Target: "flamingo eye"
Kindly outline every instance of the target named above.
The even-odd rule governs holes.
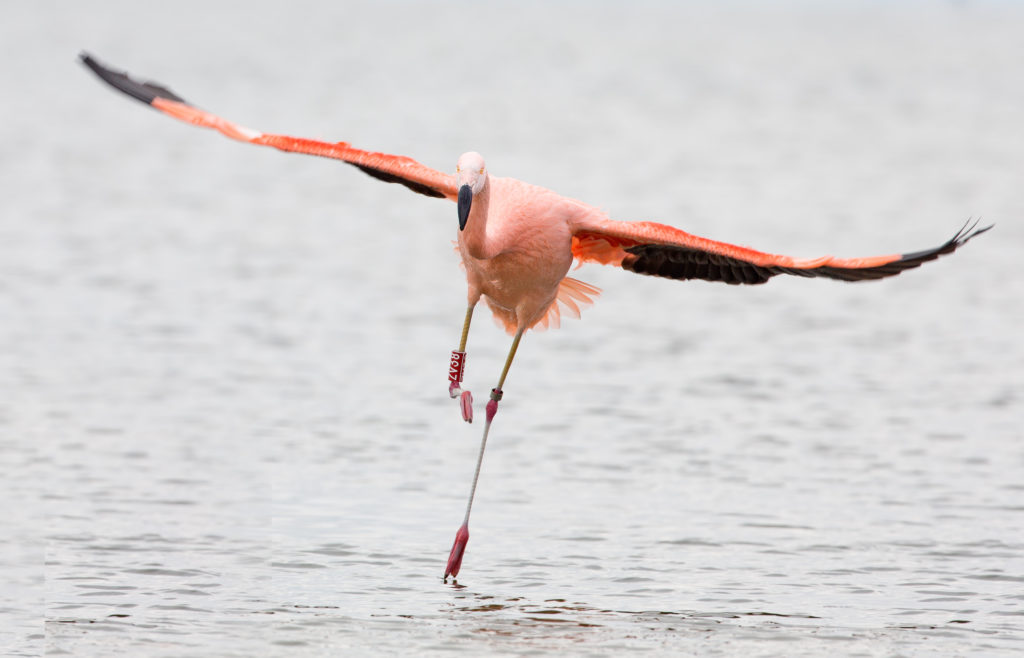
[[[485,168],[481,167],[478,172],[478,173],[482,175],[484,173],[484,169]]]

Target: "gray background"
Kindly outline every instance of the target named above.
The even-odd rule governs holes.
[[[6,503],[0,540],[0,640],[7,655],[200,656],[413,654],[649,653],[712,655],[1018,655],[1022,648],[1024,557],[1022,277],[1024,148],[1024,10],[1016,2],[719,4],[641,3],[247,3],[185,2],[155,4],[127,2],[7,3],[0,32],[3,96],[0,130],[0,454]],[[455,207],[377,182],[342,164],[242,145],[179,123],[104,89],[74,59],[83,47],[118,68],[165,83],[196,104],[259,130],[337,140],[451,169],[461,151],[479,150],[494,174],[521,178],[600,206],[617,219],[664,221],[701,235],[801,257],[902,252],[938,245],[971,216],[998,226],[955,255],[886,282],[853,285],[791,278],[751,288],[657,280],[590,265],[574,274],[606,290],[596,305],[558,331],[526,335],[486,457],[460,586],[439,582],[460,519],[481,427],[464,425],[446,394],[447,361],[461,325],[465,288],[454,251]],[[509,341],[481,312],[470,338],[467,382],[481,402],[496,378]]]

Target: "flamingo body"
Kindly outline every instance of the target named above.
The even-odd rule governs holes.
[[[559,300],[565,309],[578,316],[580,303],[589,303],[599,292],[597,288],[565,276],[574,260],[572,249],[572,218],[586,211],[586,207],[546,189],[509,178],[487,177],[480,194],[474,195],[473,206],[465,230],[458,234],[458,247],[466,272],[469,305],[475,304],[481,295],[496,318],[509,333],[542,325],[557,325],[560,315]]]
[[[244,127],[197,108],[158,83],[140,81],[105,66],[83,52],[81,61],[110,86],[168,115],[194,125],[215,129],[229,138],[288,151],[341,160],[382,181],[399,184],[421,195],[453,201],[457,204],[459,227],[457,243],[467,280],[467,310],[459,350],[454,350],[449,375],[451,397],[459,397],[463,418],[472,422],[472,396],[461,388],[466,342],[473,310],[480,300],[485,301],[500,324],[515,336],[503,370],[487,404],[485,426],[464,521],[457,534],[444,575],[458,575],[469,536],[468,523],[488,433],[503,394],[502,387],[522,335],[527,330],[557,326],[563,310],[578,317],[581,306],[592,302],[600,290],[566,275],[574,260],[616,266],[631,272],[680,280],[697,279],[735,284],[761,284],[780,274],[854,281],[891,277],[956,250],[969,240],[991,228],[968,224],[940,246],[912,253],[856,258],[823,257],[806,259],[768,253],[692,235],[674,227],[652,222],[629,223],[612,220],[595,207],[511,178],[491,177],[481,156],[473,152],[461,155],[454,175],[437,171],[407,157],[360,150],[343,141],[334,143],[264,133]]]

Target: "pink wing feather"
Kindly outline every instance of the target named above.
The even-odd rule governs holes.
[[[822,277],[850,281],[877,279],[892,276],[954,251],[969,240],[992,227],[977,228],[977,223],[967,224],[949,240],[938,247],[917,252],[858,258],[837,258],[830,256],[808,259],[798,259],[788,256],[767,253],[690,234],[670,226],[651,222],[628,223],[605,219],[583,218],[574,225],[572,248],[574,257],[580,261],[614,265],[637,273],[682,280],[699,279],[736,284],[759,284],[778,274],[789,274],[807,277]]]
[[[133,79],[126,74],[106,67],[84,52],[80,58],[97,76],[119,91],[139,100],[168,115],[191,124],[214,129],[232,139],[259,145],[271,146],[284,151],[295,152],[341,160],[380,180],[401,184],[418,193],[434,197],[455,200],[457,196],[454,176],[432,169],[408,157],[366,151],[354,148],[345,142],[332,143],[274,134],[267,134],[244,127],[193,106],[176,94],[158,83]]]

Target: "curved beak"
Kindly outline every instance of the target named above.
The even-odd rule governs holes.
[[[460,232],[465,228],[470,212],[473,194],[472,189],[468,184],[463,184],[459,190],[457,203]]]

